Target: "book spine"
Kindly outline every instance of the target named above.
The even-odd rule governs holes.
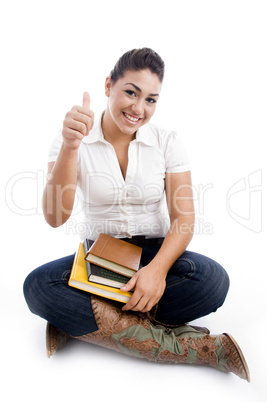
[[[99,252],[99,256],[101,256],[108,243],[110,239],[111,238],[107,236],[106,239],[105,243],[104,243],[102,248]]]

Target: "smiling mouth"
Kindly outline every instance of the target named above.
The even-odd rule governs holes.
[[[128,120],[133,123],[136,123],[142,119],[135,117],[134,117],[124,112],[123,113],[123,114],[127,119]]]

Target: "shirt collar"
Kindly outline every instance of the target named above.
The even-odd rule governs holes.
[[[102,142],[107,143],[107,142],[104,137],[101,125],[102,118],[103,114],[102,113],[101,117],[96,120],[94,125],[92,129],[89,134],[90,135],[85,136],[82,141],[83,143],[90,144],[98,142]],[[147,123],[138,130],[136,134],[136,142],[141,142],[149,146],[153,146],[153,136],[152,132],[149,128],[149,123]]]
[[[149,123],[147,123],[138,130],[136,134],[136,140],[137,142],[141,142],[149,146],[153,146],[154,142],[153,140],[154,138],[152,131],[150,128],[150,127]]]

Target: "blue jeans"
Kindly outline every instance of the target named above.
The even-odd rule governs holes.
[[[166,279],[166,289],[159,303],[155,319],[167,325],[179,325],[201,317],[215,311],[224,303],[229,287],[229,279],[225,269],[208,257],[186,250],[170,269]],[[24,283],[24,295],[30,310],[51,323],[58,328],[73,336],[80,336],[98,330],[91,307],[90,294],[69,286],[68,281],[74,258],[74,254],[40,266],[29,274]],[[149,263],[159,250],[160,245],[143,247],[141,262],[143,266]]]

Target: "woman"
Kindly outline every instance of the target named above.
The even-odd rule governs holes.
[[[176,133],[148,124],[155,111],[160,94],[164,73],[164,63],[157,53],[147,48],[130,50],[120,58],[105,82],[105,93],[108,99],[107,108],[95,124],[88,93],[84,93],[82,106],[74,106],[64,119],[62,132],[51,148],[48,169],[49,175],[43,198],[44,219],[53,227],[62,226],[69,218],[73,210],[75,194],[79,195],[85,216],[83,237],[94,240],[101,231],[143,247],[142,262],[143,266],[121,290],[134,290],[129,302],[123,305],[68,287],[68,280],[73,261],[74,255],[46,264],[32,272],[27,278],[24,285],[24,295],[31,311],[47,320],[47,348],[49,357],[71,337],[80,339],[132,355],[158,361],[207,364],[224,371],[231,371],[249,381],[249,372],[241,350],[229,334],[210,336],[208,330],[183,324],[215,311],[223,304],[229,287],[228,275],[218,263],[204,256],[186,250],[193,234],[194,214],[190,169],[185,151]]]

